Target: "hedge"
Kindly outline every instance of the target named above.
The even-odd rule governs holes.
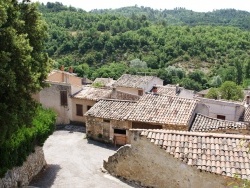
[[[16,166],[21,166],[26,159],[28,155],[34,151],[36,146],[42,146],[47,138],[52,134],[55,128],[56,114],[51,110],[41,108],[43,107],[38,107],[37,111],[32,123],[32,127],[22,127],[12,135],[10,139],[4,141],[4,142],[0,147],[0,177],[4,176],[8,169],[11,169]]]

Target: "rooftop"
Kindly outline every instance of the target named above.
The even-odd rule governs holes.
[[[137,75],[123,74],[117,81],[117,82],[112,85],[116,87],[121,87],[138,88],[142,88],[146,85],[154,78],[157,78],[153,76],[143,76]]]
[[[194,110],[197,104],[196,100],[177,97],[173,96],[161,95],[146,94],[140,98],[129,115],[128,120],[135,121],[143,122],[156,123],[171,125],[188,125]]]
[[[162,86],[158,85],[156,86],[157,88],[157,93],[161,95],[166,95],[175,96],[176,94],[176,87],[170,86]]]
[[[238,122],[222,120],[214,118],[209,117],[201,114],[197,114],[195,117],[194,121],[190,130],[191,131],[205,132],[212,131],[222,130],[229,129],[247,129],[247,127],[246,123],[242,122]]]
[[[136,102],[129,101],[115,100],[109,99],[111,100],[101,100],[93,106],[90,110],[85,113],[86,116],[95,116],[95,117],[119,120],[123,120],[127,119],[127,117],[132,109],[135,103]]]
[[[113,85],[116,81],[112,79],[114,78],[96,78],[93,83],[98,83],[98,82],[102,84],[104,86],[108,86],[106,87],[112,86],[112,83]]]
[[[174,157],[198,169],[226,176],[233,177],[236,175],[243,179],[250,179],[250,155],[249,150],[250,140],[250,136],[238,135],[227,134],[209,133],[191,132],[170,130],[143,130],[141,134],[145,136],[151,143],[153,143],[163,149]]]
[[[250,105],[249,105],[245,108],[244,117],[244,121],[246,122],[250,122]]]
[[[112,91],[113,90],[107,89],[98,88],[88,87],[84,87],[80,92],[76,93],[73,97],[79,99],[96,100],[94,101],[99,100],[103,98],[109,97]]]

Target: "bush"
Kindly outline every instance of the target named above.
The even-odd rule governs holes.
[[[50,110],[46,110],[40,107],[36,110],[36,114],[33,120],[33,127],[26,127],[24,126],[16,131],[10,138],[4,141],[2,145],[0,145],[0,177],[3,177],[7,170],[12,168],[16,166],[21,166],[26,159],[29,154],[34,151],[36,145],[42,146],[45,141],[48,137],[48,136],[52,134],[55,128],[56,116],[54,112]]]

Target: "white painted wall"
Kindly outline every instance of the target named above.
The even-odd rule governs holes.
[[[240,117],[244,109],[244,107],[242,104],[235,102],[218,100],[203,98],[196,97],[200,101],[197,110],[196,108],[196,113],[200,113],[214,118],[217,118],[217,115],[222,115],[226,117],[226,120],[233,121],[239,121],[239,117]]]
[[[68,124],[72,118],[72,103],[70,95],[71,95],[71,86],[68,84],[63,83],[59,83],[55,84],[56,83],[49,83],[52,85],[49,87],[47,87],[40,91],[39,94],[39,100],[43,107],[53,109],[57,114],[56,124]],[[68,94],[67,97],[68,102],[68,106],[61,106],[60,95],[60,91],[62,90],[66,90]]]

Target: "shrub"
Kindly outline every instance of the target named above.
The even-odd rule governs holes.
[[[21,166],[26,159],[29,154],[33,152],[36,146],[42,146],[45,141],[48,137],[48,136],[52,134],[55,128],[55,124],[56,116],[54,112],[50,110],[39,107],[38,106],[35,117],[33,119],[33,127],[26,127],[24,126],[16,131],[11,137],[3,142],[0,146],[0,177],[3,177],[7,170],[12,168],[16,166]]]

